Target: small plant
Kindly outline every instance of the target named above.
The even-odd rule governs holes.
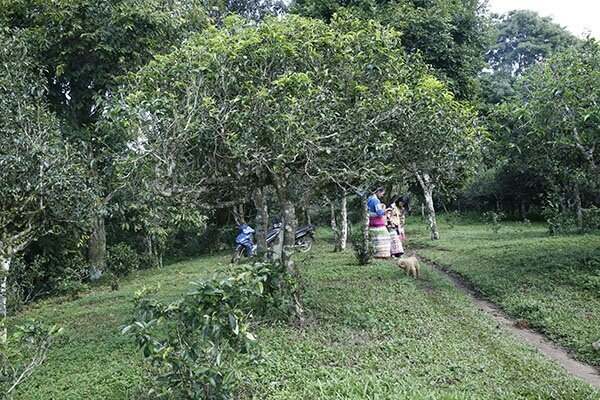
[[[501,222],[505,219],[505,214],[501,212],[488,211],[483,214],[484,222],[489,225],[490,229],[497,235],[502,227]]]
[[[372,258],[374,253],[371,245],[368,239],[365,243],[365,241],[362,232],[352,232],[351,236],[352,246],[354,253],[359,265],[365,265],[369,264]]]
[[[81,281],[82,280],[72,277],[66,277],[58,281],[56,289],[56,293],[61,296],[66,296],[70,300],[74,300],[80,298],[82,293],[88,290],[89,286]]]
[[[154,398],[167,397],[181,399],[230,399],[239,377],[240,366],[258,359],[254,346],[256,339],[251,324],[255,312],[265,311],[273,305],[281,307],[285,291],[280,289],[289,287],[280,268],[274,265],[260,263],[250,266],[244,266],[237,269],[234,275],[224,278],[214,278],[193,283],[194,289],[177,301],[167,304],[156,301],[144,290],[136,295],[135,317],[131,324],[123,329],[123,333],[133,335],[147,363],[149,370],[150,389],[148,395]]]
[[[548,225],[548,228],[550,235],[556,235],[570,232],[576,230],[577,225],[575,215],[562,211],[559,204],[555,202],[547,201],[545,209],[544,207],[543,215]]]
[[[55,326],[48,327],[34,320],[33,320],[24,325],[18,326],[13,334],[9,336],[6,342],[0,341],[0,392],[9,396],[14,393],[15,389],[33,374],[37,368],[41,366],[45,361],[50,348],[58,336],[62,334],[62,329]]]
[[[454,229],[456,224],[459,222],[462,217],[459,211],[453,211],[445,214],[444,215],[445,222],[447,223],[448,227],[448,229]]]
[[[600,208],[593,206],[590,208],[583,210],[583,230],[587,232],[591,232],[593,231],[600,230]]]
[[[119,243],[119,244],[112,246],[108,249],[108,253],[107,268],[109,272],[117,276],[125,276],[135,270],[139,269],[140,263],[140,258],[134,249],[130,246],[124,243]]]

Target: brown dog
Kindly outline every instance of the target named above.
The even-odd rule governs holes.
[[[413,256],[398,259],[397,262],[398,267],[405,270],[406,274],[413,277],[413,278],[418,279],[419,277],[420,268],[419,263],[417,258]]]

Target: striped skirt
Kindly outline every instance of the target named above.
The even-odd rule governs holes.
[[[392,256],[399,256],[403,254],[404,252],[403,246],[401,238],[396,229],[390,229],[389,233],[390,237],[390,251]]]
[[[391,256],[390,241],[390,235],[386,227],[369,227],[369,233],[373,250],[373,257],[378,258],[388,258]]]

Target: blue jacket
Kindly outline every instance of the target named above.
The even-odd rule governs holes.
[[[240,225],[238,234],[236,238],[236,243],[241,244],[242,244],[249,241],[252,242],[252,234],[256,231],[248,225],[247,224],[243,224],[241,225]]]
[[[376,195],[371,195],[368,199],[367,205],[368,207],[369,215],[372,216],[383,216],[385,215],[385,211],[382,206],[381,202]]]

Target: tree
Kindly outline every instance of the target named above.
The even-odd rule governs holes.
[[[486,53],[486,60],[490,70],[482,72],[480,76],[480,94],[486,105],[495,105],[514,95],[514,80],[532,66],[546,59],[555,53],[576,45],[579,40],[564,28],[557,24],[549,17],[542,17],[535,12],[528,10],[516,10],[500,16],[495,15],[492,20],[492,42]],[[484,104],[484,111],[491,112]]]
[[[284,13],[287,8],[286,1],[282,0],[227,0],[227,10],[238,14],[244,17],[257,22],[262,20],[267,16],[280,15]]]
[[[541,17],[538,13],[528,10],[515,10],[494,19],[494,43],[486,54],[487,62],[494,71],[512,75],[519,76],[529,68],[557,52],[569,48],[577,43],[577,39],[563,27],[557,24],[549,17]]]
[[[480,91],[479,110],[485,117],[486,128],[490,133],[490,139],[482,148],[484,155],[478,179],[472,182],[472,186],[466,194],[467,202],[480,188],[480,184],[486,181],[491,184],[486,187],[494,192],[487,193],[487,200],[491,200],[490,208],[509,208],[516,216],[519,212],[524,219],[530,206],[542,205],[541,193],[545,192],[550,183],[547,176],[530,164],[525,153],[521,153],[521,148],[513,145],[519,141],[520,130],[514,127],[516,114],[501,104],[510,101],[516,94],[516,80],[531,68],[554,54],[577,44],[578,40],[564,28],[553,22],[550,18],[542,17],[533,11],[519,10],[500,16],[495,15],[492,19],[492,43],[486,53],[488,67],[479,75]],[[478,196],[481,200],[486,204],[486,199]]]
[[[582,204],[580,192],[584,183],[597,185],[600,174],[600,164],[594,150],[600,147],[600,114],[598,106],[598,97],[600,93],[600,45],[593,39],[589,39],[583,44],[553,56],[545,62],[530,69],[517,84],[517,95],[514,103],[506,106],[511,115],[516,116],[514,126],[517,133],[511,142],[512,146],[519,149],[528,164],[544,175],[548,176],[555,185],[572,194],[580,226]]]
[[[219,185],[245,188],[272,186],[283,214],[282,265],[291,278],[298,274],[292,258],[295,240],[296,206],[302,202],[301,189],[309,182],[334,184],[340,189],[365,187],[373,178],[385,173],[383,160],[393,141],[393,132],[382,130],[379,122],[388,116],[387,103],[379,99],[383,92],[396,85],[410,86],[425,69],[420,63],[418,69],[405,60],[398,33],[374,22],[342,19],[331,25],[291,15],[283,20],[269,19],[257,26],[250,26],[234,18],[225,20],[223,30],[211,29],[194,38],[182,48],[151,63],[134,76],[113,107],[114,120],[134,135],[129,139],[139,150],[132,168],[140,168],[155,176],[163,176],[158,182],[169,182],[170,193],[194,193],[206,201],[220,191]],[[294,291],[294,301],[297,314],[301,314],[299,291]]]
[[[33,0],[9,0],[0,3],[0,26],[17,27],[24,30],[34,57],[44,68],[48,89],[46,96],[52,108],[63,122],[62,136],[77,146],[83,145],[89,167],[87,174],[97,187],[98,198],[89,211],[93,223],[89,237],[88,254],[92,279],[98,279],[106,265],[106,232],[105,221],[112,198],[119,187],[115,182],[112,166],[114,156],[123,150],[125,142],[112,132],[95,129],[99,114],[98,99],[109,95],[118,83],[118,77],[147,63],[155,54],[170,51],[173,46],[178,45],[191,33],[203,29],[208,23],[203,5],[200,1],[190,0],[165,1],[155,0],[102,0],[98,1],[82,0],[69,1]]]
[[[435,1],[409,0],[384,0],[380,1],[358,0],[295,0],[293,11],[303,15],[331,20],[335,13],[347,9],[355,15],[365,18],[373,18],[385,25],[393,28],[402,34],[402,45],[409,54],[419,53],[425,62],[433,67],[441,79],[445,80],[456,95],[460,98],[470,98],[476,94],[476,78],[484,64],[484,55],[488,39],[484,3],[478,0],[439,0]]]
[[[463,186],[466,180],[472,173],[477,159],[480,129],[477,123],[475,111],[469,106],[456,100],[440,81],[432,77],[424,77],[412,91],[404,91],[399,94],[393,117],[386,121],[387,129],[396,132],[396,146],[391,154],[394,164],[399,168],[412,173],[422,190],[428,211],[431,236],[433,240],[439,239],[433,197],[434,189],[449,194],[455,192]]]
[[[91,195],[77,151],[62,142],[57,120],[44,103],[45,86],[35,63],[29,58],[28,51],[20,32],[1,32],[0,37],[0,155],[0,253],[0,318],[1,322],[0,341],[6,341],[5,319],[7,314],[7,279],[13,258],[39,236],[51,231],[56,232],[72,223],[81,221],[88,205],[87,195]]]

